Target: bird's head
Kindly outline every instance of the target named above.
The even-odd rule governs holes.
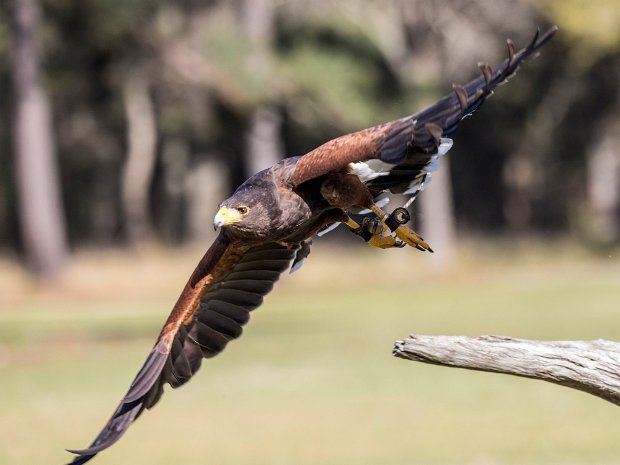
[[[219,205],[219,209],[214,219],[214,228],[222,228],[235,235],[258,239],[268,236],[272,233],[279,214],[277,203],[273,200],[270,192],[257,187],[255,188],[241,188],[234,194]]]

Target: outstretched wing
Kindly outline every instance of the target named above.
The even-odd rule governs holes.
[[[199,368],[203,357],[210,358],[220,353],[230,341],[239,337],[243,326],[249,321],[249,312],[257,308],[283,272],[289,268],[302,248],[298,245],[293,248],[274,243],[270,243],[253,247],[230,241],[220,234],[198,265],[182,292],[146,361],[132,383],[127,393],[114,413],[92,444],[86,449],[68,451],[80,455],[71,464],[82,464],[90,460],[94,455],[115,443],[143,411],[155,405],[163,393],[164,385],[168,384],[175,388],[187,382]],[[307,243],[302,253],[307,255]]]
[[[426,109],[406,117],[334,139],[301,157],[297,163],[294,180],[297,185],[333,171],[355,171],[369,186],[374,194],[386,189],[397,192],[409,189],[409,184],[425,174],[424,170],[441,154],[448,150],[452,142],[446,138],[454,132],[462,119],[471,114],[490,96],[495,88],[515,74],[520,64],[551,39],[558,28],[554,26],[541,36],[537,32],[530,44],[516,53],[512,42],[507,40],[509,57],[494,70],[488,64],[479,64],[482,75],[463,86],[454,84],[451,92]]]

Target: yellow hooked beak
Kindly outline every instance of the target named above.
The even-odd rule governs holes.
[[[214,221],[214,229],[218,230],[217,229],[222,226],[234,223],[241,222],[241,213],[237,209],[233,208],[228,208],[223,206],[219,210],[215,216]]]

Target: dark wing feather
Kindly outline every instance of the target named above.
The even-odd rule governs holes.
[[[462,119],[476,111],[491,94],[495,88],[509,79],[516,73],[521,63],[549,41],[557,31],[555,25],[541,36],[537,32],[528,46],[515,53],[511,40],[507,40],[509,56],[493,71],[488,64],[480,63],[481,75],[463,86],[453,84],[453,91],[429,107],[409,117],[415,124],[415,134],[413,142],[415,149],[431,154],[436,152],[439,139],[453,133]]]
[[[541,36],[537,33],[529,46],[515,53],[512,42],[508,41],[509,57],[494,70],[484,63],[480,65],[482,75],[463,86],[453,85],[453,91],[429,107],[413,115],[340,137],[326,143],[300,158],[296,165],[295,185],[334,171],[345,171],[350,163],[377,159],[395,165],[407,164],[406,168],[394,179],[380,178],[376,181],[388,185],[397,184],[404,179],[412,179],[420,174],[420,169],[431,161],[432,155],[436,153],[441,139],[453,133],[462,119],[471,114],[490,96],[495,88],[515,74],[520,64],[551,39],[558,29],[554,26]]]
[[[155,405],[163,393],[164,385],[168,384],[175,388],[187,382],[200,367],[203,358],[210,358],[220,353],[230,341],[242,335],[242,328],[249,320],[249,312],[261,305],[263,298],[271,289],[282,273],[290,267],[302,249],[299,245],[292,247],[271,243],[252,247],[229,241],[220,235],[204,256],[181,294],[156,343],[117,409],[89,448],[69,451],[79,455],[71,464],[82,464],[90,460],[94,455],[115,443],[143,411]]]

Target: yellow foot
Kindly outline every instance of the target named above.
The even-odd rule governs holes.
[[[401,225],[394,231],[396,235],[400,240],[409,245],[419,250],[424,251],[428,251],[432,253],[434,252],[429,245],[429,244],[424,241],[422,237],[421,237],[411,229],[406,226]]]
[[[396,247],[400,247],[404,244],[402,242],[398,241],[391,235],[386,236],[380,235],[373,235],[368,242],[369,245],[379,248],[384,249]]]
[[[388,228],[384,225],[380,223],[376,231],[370,230],[365,230],[366,226],[361,226],[356,222],[350,218],[349,218],[345,224],[355,233],[359,235],[365,239],[369,245],[379,248],[384,249],[395,247],[403,247],[404,243],[395,239],[392,235],[383,235],[383,233],[388,231]],[[370,234],[369,240],[366,233]]]

